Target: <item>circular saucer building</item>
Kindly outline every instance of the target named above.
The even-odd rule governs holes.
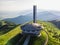
[[[22,34],[33,35],[39,35],[41,30],[44,28],[39,24],[36,22],[36,6],[34,4],[33,9],[33,23],[29,24],[31,23],[24,24],[26,25],[21,26],[22,32]]]

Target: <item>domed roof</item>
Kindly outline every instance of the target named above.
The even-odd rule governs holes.
[[[37,23],[33,23],[30,25],[37,27],[41,26],[41,25]]]
[[[31,23],[33,24],[28,24],[24,25],[21,27],[23,31],[24,30],[41,30],[42,29],[41,25],[36,23]]]

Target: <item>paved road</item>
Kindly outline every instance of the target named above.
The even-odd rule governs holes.
[[[44,45],[47,45],[48,41],[48,35],[47,31],[43,30],[46,32],[47,36],[46,41],[45,39]]]
[[[30,38],[30,34],[26,39],[24,43],[22,44],[24,45],[28,45]]]
[[[28,44],[30,40],[30,35],[28,35],[25,40],[23,44],[24,45],[28,45]],[[47,36],[45,41],[43,45],[47,45],[48,41],[48,35],[47,31],[43,30],[46,32]],[[23,36],[17,43],[16,45],[20,44],[18,43],[21,42],[22,38],[23,40],[25,36]]]

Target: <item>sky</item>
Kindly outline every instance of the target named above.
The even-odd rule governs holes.
[[[5,11],[9,12],[10,10],[10,12],[14,11],[12,12],[16,11],[20,11],[20,12],[25,10],[29,10],[32,9],[33,5],[37,5],[37,8],[40,9],[47,10],[51,10],[60,11],[60,0],[0,0],[0,12],[7,12]],[[7,16],[6,14],[5,16]],[[11,14],[10,16],[12,16]],[[3,16],[4,16],[4,15],[3,14]],[[8,16],[9,18],[9,15]]]
[[[0,11],[20,11],[25,10],[32,9],[33,4],[34,5],[37,5],[37,8],[40,9],[49,10],[53,10],[60,11],[60,0],[0,0]]]

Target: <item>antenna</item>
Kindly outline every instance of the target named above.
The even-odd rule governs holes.
[[[36,6],[34,4],[33,9],[33,23],[36,23]]]

